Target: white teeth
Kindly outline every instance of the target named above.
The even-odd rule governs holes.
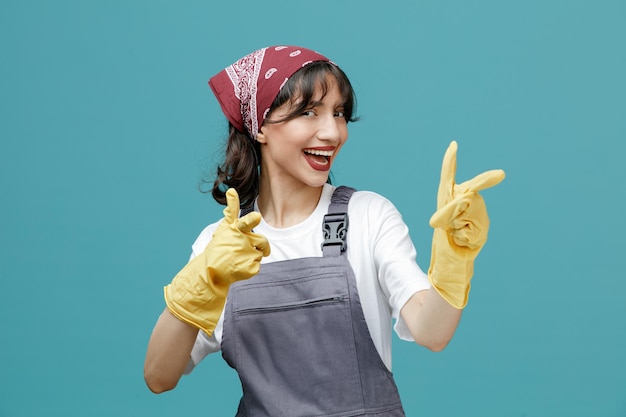
[[[304,152],[307,153],[315,155],[330,157],[332,156],[334,152],[332,151],[326,151],[310,149],[305,149]]]

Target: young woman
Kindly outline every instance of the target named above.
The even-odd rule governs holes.
[[[505,174],[499,170],[486,172],[463,184],[455,184],[456,142],[451,144],[444,158],[436,212],[430,220],[434,230],[431,265],[426,275],[417,264],[415,250],[407,228],[393,204],[378,194],[329,184],[329,170],[348,137],[348,123],[354,121],[355,101],[352,86],[343,71],[326,57],[302,47],[282,46],[261,49],[245,56],[210,79],[210,85],[231,125],[224,164],[219,167],[213,190],[214,199],[225,206],[223,219],[205,228],[194,244],[192,259],[165,289],[166,306],[152,333],[145,362],[145,380],[154,393],[169,390],[205,356],[218,350],[239,375],[244,393],[236,416],[404,416],[391,371],[391,325],[400,337],[435,351],[441,351],[451,340],[467,300],[474,259],[486,241],[489,223],[484,202],[477,192],[500,182]]]

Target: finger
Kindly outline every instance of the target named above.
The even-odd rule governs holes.
[[[456,141],[452,141],[446,151],[444,155],[441,172],[440,181],[437,197],[437,204],[439,208],[448,202],[453,197],[452,194],[456,172],[456,155],[458,146]]]
[[[459,189],[463,190],[465,192],[477,192],[494,186],[500,183],[505,177],[505,172],[500,169],[496,170],[492,170],[484,172],[478,175],[473,178],[458,185]]]
[[[261,222],[261,217],[260,213],[253,211],[242,217],[237,220],[236,225],[237,229],[244,233],[251,232],[253,228],[257,226]]]
[[[455,245],[473,250],[480,248],[485,244],[486,240],[486,235],[479,231],[475,231],[470,228],[471,225],[465,228],[453,230],[450,235]]]
[[[249,266],[249,269],[252,275],[253,276],[257,275],[260,271],[261,264],[260,263],[260,259],[256,260]]]
[[[476,249],[483,246],[486,242],[489,228],[489,218],[484,200],[478,193],[474,193],[475,198],[473,198],[469,207],[457,218],[453,220],[451,227],[447,232],[457,246],[464,247],[471,249]]]
[[[237,219],[239,215],[240,207],[240,202],[239,197],[237,191],[233,188],[229,188],[226,192],[227,205],[224,209],[223,213],[225,219],[228,224],[234,223]]]
[[[258,250],[262,252],[265,257],[270,255],[270,245],[266,237],[260,234],[254,233],[249,233],[248,237],[251,244],[253,246]]]
[[[432,228],[444,228],[450,225],[456,217],[457,217],[469,207],[471,198],[471,194],[465,194],[457,198],[446,204],[435,212],[431,217],[429,222]]]

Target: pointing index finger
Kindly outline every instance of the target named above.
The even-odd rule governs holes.
[[[245,233],[249,233],[259,224],[261,220],[261,216],[259,212],[253,211],[244,216],[237,220],[236,226],[241,232]]]
[[[465,182],[459,185],[459,188],[467,192],[477,192],[494,186],[500,183],[505,177],[505,173],[502,169],[497,169],[484,172]]]

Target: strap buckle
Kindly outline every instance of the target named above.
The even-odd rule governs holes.
[[[331,213],[324,216],[323,226],[324,240],[322,244],[322,250],[326,246],[340,245],[340,251],[344,252],[347,247],[346,240],[348,228],[348,218],[347,213]]]

